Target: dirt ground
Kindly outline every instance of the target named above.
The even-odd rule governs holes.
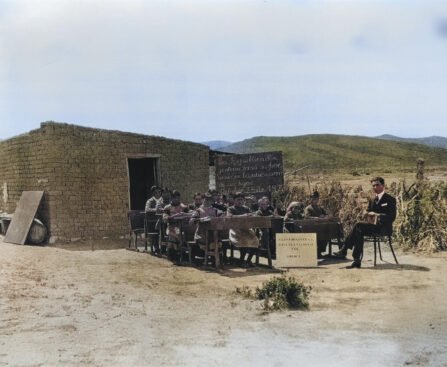
[[[48,247],[19,246],[0,242],[0,366],[11,366],[293,366],[447,366],[447,329],[446,254],[431,256],[397,252],[401,266],[385,263],[373,268],[371,252],[365,254],[364,269],[346,270],[347,261],[322,262],[318,268],[290,270],[286,273],[313,287],[309,311],[263,312],[259,301],[245,299],[235,293],[235,288],[244,285],[254,288],[279,273],[263,267],[251,269],[228,268],[220,272],[190,267],[178,267],[163,259],[122,249],[98,250],[92,245],[67,249]],[[385,251],[385,259],[391,260],[391,254]]]

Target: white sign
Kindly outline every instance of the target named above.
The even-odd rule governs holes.
[[[316,233],[278,233],[276,236],[276,267],[283,268],[292,267],[315,267],[318,265],[317,258],[317,246]]]

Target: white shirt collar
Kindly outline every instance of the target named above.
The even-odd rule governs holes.
[[[379,202],[382,198],[385,192],[386,191],[382,191],[381,193],[377,195],[377,198]]]

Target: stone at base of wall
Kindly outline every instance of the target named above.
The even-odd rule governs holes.
[[[58,241],[58,237],[56,236],[50,236],[48,242],[50,244],[54,244]]]

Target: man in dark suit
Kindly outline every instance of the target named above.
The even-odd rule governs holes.
[[[351,265],[346,268],[361,268],[361,260],[363,252],[364,238],[365,235],[386,235],[392,233],[392,224],[396,217],[396,199],[384,191],[384,179],[381,177],[376,177],[371,180],[373,190],[375,194],[375,198],[369,202],[366,216],[367,222],[357,222],[351,232],[347,237],[343,246],[334,256],[345,259],[348,249],[353,249],[352,254],[354,261]]]

